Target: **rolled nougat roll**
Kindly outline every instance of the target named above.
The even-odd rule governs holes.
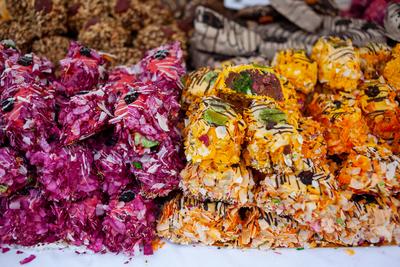
[[[310,114],[321,124],[324,129],[324,137],[327,143],[328,153],[330,155],[346,153],[350,153],[353,147],[365,144],[368,138],[369,129],[360,109],[356,104],[356,99],[351,95],[343,93],[336,95],[331,95],[321,94],[315,95],[313,100],[307,107]]]
[[[394,146],[400,141],[400,118],[399,120],[400,111],[398,102],[395,100],[396,96],[396,92],[394,88],[385,83],[381,80],[370,80],[364,82],[360,87],[360,105],[368,125],[372,133],[376,136],[383,139],[392,145],[394,151],[400,150]]]
[[[320,82],[326,85],[333,90],[339,90],[352,91],[356,89],[359,81],[362,77],[362,73],[360,69],[360,59],[352,44],[351,39],[344,40],[334,37],[328,37],[326,38],[320,38],[318,42],[314,45],[311,58],[317,62],[319,71],[318,76]]]
[[[202,243],[200,244],[242,248],[302,247],[306,245],[312,234],[310,231],[300,229],[297,223],[289,217],[280,217],[273,213],[265,212],[255,207],[239,207],[218,202],[200,202],[188,197],[177,196],[165,204],[157,226],[158,235],[175,243],[183,244]]]
[[[196,9],[196,16],[194,20],[194,29],[196,33],[193,37],[195,46],[196,49],[209,52],[232,56],[249,55],[255,52],[261,41],[261,37],[255,32],[241,25],[234,21],[227,18],[211,9],[199,5]]]
[[[278,105],[272,101],[266,101],[254,100],[244,114],[246,122],[248,126],[247,135],[247,146],[244,152],[244,157],[247,164],[264,173],[272,173],[275,171],[285,172],[284,173],[302,169],[301,151],[302,141],[302,137],[297,130],[297,122],[293,120],[290,116],[280,109]]]
[[[389,84],[393,87],[399,92],[400,92],[400,70],[398,66],[400,65],[400,44],[397,44],[392,50],[392,56],[391,60],[387,63],[383,71],[383,75],[387,82]]]
[[[356,193],[364,193],[384,195],[388,196],[396,193],[400,191],[400,158],[392,153],[390,150],[382,146],[368,145],[363,146],[354,147],[348,156],[347,160],[340,171],[337,178],[340,184],[341,185]]]
[[[233,246],[240,236],[241,230],[239,211],[237,207],[219,202],[201,202],[189,197],[184,197],[180,195],[165,203],[158,222],[157,229],[158,235],[175,243],[183,244],[200,243],[208,245]]]
[[[190,104],[192,102],[196,99],[199,99],[205,96],[217,96],[217,92],[215,87],[215,83],[217,79],[218,75],[220,71],[218,69],[214,70],[208,67],[204,67],[194,71],[185,76],[184,83],[183,100],[186,104]]]
[[[374,79],[379,77],[382,73],[386,63],[390,59],[391,51],[390,47],[383,43],[376,43],[372,42],[364,46],[359,48],[358,51],[361,61],[360,60],[362,70],[366,79]]]
[[[392,39],[398,41],[400,41],[400,3],[395,3],[395,1],[394,1],[389,4],[387,8],[386,13],[384,20],[384,26],[388,36]]]
[[[400,242],[400,226],[398,208],[400,204],[399,200],[393,197],[385,197],[368,194],[352,194],[344,191],[342,194],[347,196],[342,197],[341,202],[341,213],[336,220],[343,226],[343,230],[337,232],[338,238],[343,244],[357,246],[372,244],[383,245],[394,244],[398,245]]]
[[[315,32],[322,23],[322,16],[318,15],[314,10],[303,1],[291,0],[270,0],[272,7],[276,10],[286,18],[299,27],[306,31],[311,32]]]
[[[284,76],[294,85],[297,90],[302,92],[306,94],[312,92],[316,84],[318,72],[316,63],[308,58],[304,50],[294,50],[290,49],[276,53],[273,63],[275,70]]]
[[[246,125],[240,114],[237,113],[230,104],[224,102],[220,99],[216,97],[208,97],[202,99],[198,106],[191,108],[196,111],[189,116],[189,123],[184,131],[185,141],[185,152],[187,160],[197,164],[207,160],[211,160],[217,165],[221,167],[238,163],[240,162],[241,145],[244,140],[244,132]]]
[[[325,232],[330,232],[329,222],[333,222],[337,215],[336,196],[338,188],[335,178],[325,167],[314,164],[311,160],[305,158],[304,162],[305,166],[303,171],[297,173],[268,175],[260,182],[260,186],[256,189],[255,198],[256,205],[267,212],[274,212],[282,216],[290,216],[300,224],[309,227],[319,235],[323,236]]]
[[[192,196],[197,199],[204,200],[209,199],[213,201],[220,201],[230,203],[237,203],[242,205],[247,203],[251,203],[253,196],[251,191],[254,185],[254,181],[251,171],[247,169],[244,163],[235,164],[222,169],[221,168],[217,168],[213,162],[208,162],[210,163],[200,165],[189,163],[181,173],[182,181],[181,179],[180,186],[186,196],[187,195]]]
[[[289,113],[296,113],[299,117],[299,107],[300,107],[295,90],[292,84],[284,77],[275,72],[272,68],[259,65],[253,64],[251,65],[247,65],[229,66],[223,69],[219,75],[216,82],[216,87],[220,95],[231,100],[236,100],[250,102],[249,100],[258,99],[274,100]]]

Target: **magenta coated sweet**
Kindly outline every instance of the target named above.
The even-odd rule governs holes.
[[[102,148],[95,152],[94,157],[94,165],[98,175],[100,175],[103,182],[102,187],[103,192],[107,192],[109,196],[114,196],[120,193],[130,182],[134,181],[134,177],[129,170],[129,158],[127,155],[127,147],[124,148],[117,144],[118,145],[103,145]],[[122,149],[124,152],[120,153]]]
[[[107,123],[112,114],[112,110],[106,94],[104,90],[100,89],[94,91],[90,91],[86,93],[73,96],[61,110],[59,117],[59,120],[62,125],[62,131],[61,138],[66,145],[85,139],[99,132]]]
[[[53,65],[51,62],[44,58],[39,57],[32,53],[30,54],[21,55],[19,54],[14,54],[6,60],[5,59],[4,69],[0,78],[0,89],[1,93],[4,90],[9,89],[15,86],[23,86],[27,84],[32,84],[34,83],[44,88],[49,82],[54,80]]]
[[[111,201],[106,211],[106,216],[103,222],[103,230],[105,234],[105,244],[108,249],[113,252],[125,252],[132,255],[136,246],[143,245],[144,255],[153,254],[152,243],[155,237],[156,211],[156,207],[152,200],[147,200],[137,194],[132,201],[126,202],[115,200]]]
[[[76,42],[72,42],[71,44],[66,58],[60,61],[61,70],[60,79],[61,90],[68,96],[72,96],[82,91],[87,91],[94,90],[100,84],[104,83],[107,79],[107,70],[106,72],[107,61],[97,51],[81,45]]]
[[[0,196],[7,196],[24,187],[28,182],[28,173],[26,165],[23,158],[18,156],[16,152],[10,148],[2,147],[4,148],[0,148]]]
[[[12,147],[25,152],[32,151],[40,149],[48,151],[51,140],[59,138],[59,130],[56,126],[54,120],[55,114],[54,110],[55,104],[55,100],[49,89],[48,91],[35,84],[26,84],[4,90],[1,96],[1,111],[3,127]]]
[[[184,166],[178,152],[179,148],[174,146],[171,142],[165,142],[160,145],[157,152],[137,156],[133,158],[132,171],[141,184],[141,193],[146,196],[151,198],[159,196],[165,196],[173,190],[177,189],[180,179],[180,172]]]
[[[57,147],[48,152],[40,151],[32,154],[29,158],[31,164],[37,166],[38,176],[38,181],[43,185],[46,195],[52,200],[77,200],[85,198],[98,189],[100,184],[97,176],[93,174],[92,166],[93,162],[93,157],[91,152],[87,147],[80,145],[73,145],[66,147]]]
[[[59,235],[61,237],[70,243],[79,246],[84,245],[96,252],[98,252],[104,249],[104,235],[102,231],[102,219],[104,216],[104,207],[98,194],[94,194],[94,195],[83,200],[72,203],[68,201],[59,202],[54,204],[53,211],[56,218],[56,223],[58,227]]]
[[[166,195],[177,188],[180,180],[179,174],[183,166],[180,148],[181,134],[177,126],[180,118],[180,110],[181,78],[185,70],[179,43],[162,46],[147,53],[144,59],[134,66],[115,68],[108,73],[106,60],[100,53],[74,42],[71,44],[67,57],[60,62],[61,68],[59,79],[54,77],[52,63],[33,54],[23,55],[8,42],[0,44],[0,101],[1,105],[0,130],[0,144],[7,147],[0,148],[0,244],[34,245],[43,242],[62,240],[74,245],[84,245],[96,252],[107,250],[118,253],[122,252],[132,255],[137,247],[142,247],[146,255],[153,253],[152,243],[156,238],[155,228],[158,209],[152,198]]]
[[[16,244],[28,246],[34,245],[43,242],[52,242],[57,241],[59,237],[52,222],[53,222],[53,216],[46,200],[41,191],[34,189],[27,190],[26,195],[19,195],[9,198],[3,205],[4,212],[0,218],[0,243],[11,244]]]

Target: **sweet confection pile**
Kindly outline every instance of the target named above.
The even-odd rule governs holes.
[[[159,0],[142,1],[134,0],[73,0],[69,1],[63,0],[0,0],[0,39],[12,39],[23,52],[33,52],[38,55],[46,57],[53,62],[57,62],[65,56],[71,40],[76,40],[89,47],[106,52],[112,55],[112,64],[135,64],[140,60],[146,51],[175,40],[181,42],[185,51],[187,35],[184,30],[180,28],[170,9]]]
[[[181,174],[180,187],[183,191],[164,205],[157,227],[158,235],[180,244],[200,243],[210,245],[246,248],[353,246],[400,244],[400,213],[399,103],[400,88],[396,80],[399,75],[397,62],[399,45],[393,48],[381,43],[371,43],[364,47],[355,47],[351,40],[334,37],[322,37],[315,43],[310,56],[303,50],[283,50],[275,54],[271,67],[253,64],[214,68],[205,67],[187,74],[184,79],[183,105],[186,109],[185,127],[183,131],[185,152],[187,163]]]
[[[180,133],[177,127],[180,107],[179,100],[181,85],[180,78],[184,73],[183,53],[178,41],[149,51],[136,65],[110,68],[107,55],[72,41],[65,58],[60,61],[59,75],[55,76],[53,63],[32,53],[22,54],[11,41],[3,41],[0,45],[1,74],[0,78],[1,124],[0,173],[0,244],[35,245],[41,243],[61,241],[76,245],[84,245],[97,252],[108,251],[132,254],[140,247],[145,254],[152,254],[157,238],[155,229],[159,206],[154,199],[166,195],[178,187],[180,170],[184,167],[180,157]]]
[[[126,253],[130,256],[139,251],[150,256],[162,239],[181,244],[200,244],[240,248],[303,248],[349,246],[400,245],[400,43],[400,1],[348,1],[348,8],[336,6],[340,1],[271,0],[266,6],[249,7],[236,11],[226,9],[221,1],[123,0],[100,1],[60,0],[0,0],[0,146],[0,245],[30,246],[56,242],[85,247],[96,252]],[[186,59],[193,71],[186,72]],[[185,42],[190,38],[190,50]]]

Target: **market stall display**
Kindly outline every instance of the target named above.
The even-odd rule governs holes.
[[[200,244],[223,247],[260,249],[400,245],[400,45],[398,41],[398,2],[369,1],[370,7],[360,14],[355,7],[366,4],[351,0],[346,11],[334,1],[272,1],[267,5],[228,11],[221,2],[204,0],[188,1],[153,0],[142,2],[136,0],[88,1],[41,0],[29,1],[0,0],[0,105],[0,246],[30,246],[57,242],[84,247],[97,253],[114,252],[132,256],[139,251],[148,256],[162,246],[161,238],[179,244]]]

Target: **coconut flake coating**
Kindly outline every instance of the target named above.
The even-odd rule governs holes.
[[[108,100],[114,107],[123,94],[126,94],[133,86],[133,84],[137,79],[136,75],[132,74],[130,69],[125,66],[120,66],[115,68],[109,72],[109,78],[106,84],[105,84],[101,88],[105,91],[108,96]]]
[[[27,168],[23,158],[19,157],[15,151],[10,148],[5,147],[0,149],[0,196],[7,196],[18,190],[25,186],[28,182],[27,172]]]
[[[71,98],[65,107],[63,107],[60,113],[59,118],[63,128],[62,131],[61,138],[66,145],[76,142],[76,141],[85,139],[93,135],[98,132],[107,124],[108,120],[112,115],[111,107],[109,103],[107,94],[101,89],[98,90],[76,95]]]
[[[54,80],[53,69],[53,64],[48,60],[44,58],[39,57],[32,53],[31,54],[19,55],[14,54],[8,57],[5,61],[5,67],[0,78],[0,92],[15,86],[22,86],[26,84],[30,84],[35,83],[41,86],[46,86],[50,81]]]
[[[104,213],[104,207],[98,194],[94,194],[94,195],[85,199],[84,200],[72,203],[68,202],[63,202],[55,203],[53,210],[57,218],[56,222],[60,229],[60,236],[68,242],[77,246],[85,245],[90,249],[96,252],[102,251],[104,247],[103,243],[104,239],[104,235],[101,230],[102,224],[102,220]]]
[[[179,146],[172,142],[165,142],[160,144],[156,153],[147,153],[143,155],[138,155],[133,157],[131,169],[135,176],[141,184],[141,194],[147,197],[152,198],[159,196],[165,196],[173,190],[177,189],[180,179],[180,171],[183,169],[184,165],[181,159],[179,151]]]
[[[44,88],[34,84],[30,85],[25,84],[17,87],[12,87],[4,91],[1,96],[1,114],[4,125],[3,126],[11,146],[24,152],[31,151],[38,149],[48,150],[50,141],[58,138],[59,134],[59,130],[56,126],[54,120],[55,115],[54,111],[55,103],[54,97],[51,93],[51,87]]]
[[[156,237],[155,233],[156,215],[156,207],[152,200],[147,200],[137,194],[132,201],[126,202],[115,200],[113,200],[109,203],[103,223],[103,230],[105,234],[105,245],[111,252],[125,252],[132,255],[136,246],[142,246],[145,255],[153,254],[152,243]]]
[[[100,149],[96,150],[94,154],[94,166],[97,173],[102,179],[103,182],[102,187],[103,192],[107,192],[107,195],[114,196],[120,193],[122,189],[126,187],[126,186],[135,179],[129,170],[129,164],[128,147],[121,144],[121,143],[114,145],[107,139],[106,144],[102,145]]]
[[[107,62],[104,57],[94,50],[81,45],[76,42],[71,42],[67,56],[67,57],[60,61],[61,70],[60,73],[60,84],[65,94],[69,96],[72,96],[82,91],[89,91],[94,89],[98,84],[106,81],[107,77],[107,73],[106,68]]]
[[[118,102],[114,114],[114,118],[109,122],[112,124],[117,124],[118,129],[129,131],[131,135],[135,137],[139,134],[145,137],[149,140],[161,142],[165,140],[179,140],[179,132],[176,127],[180,106],[176,97],[165,92],[151,85],[143,85],[140,83],[133,83],[128,92],[121,97]],[[140,140],[135,140],[135,147],[141,146]]]
[[[16,244],[26,246],[30,246],[44,242],[53,242],[58,240],[59,238],[52,223],[53,219],[53,215],[49,209],[45,198],[41,191],[34,189],[30,189],[26,195],[15,196],[5,201],[4,206],[4,212],[0,218],[0,243],[7,244]]]
[[[151,81],[161,88],[165,88],[166,91],[169,88],[175,89],[174,88],[181,84],[180,79],[185,73],[185,66],[183,58],[183,53],[180,47],[180,42],[174,42],[174,43],[163,45],[147,52],[144,57],[134,68],[137,73],[139,78],[144,81]],[[173,90],[177,96],[179,91]]]
[[[66,147],[56,147],[47,153],[43,151],[32,153],[29,157],[30,163],[36,166],[38,173],[38,181],[42,184],[49,199],[54,200],[76,200],[88,196],[99,188],[99,179],[92,173],[93,156],[90,150],[86,146],[73,145]]]

